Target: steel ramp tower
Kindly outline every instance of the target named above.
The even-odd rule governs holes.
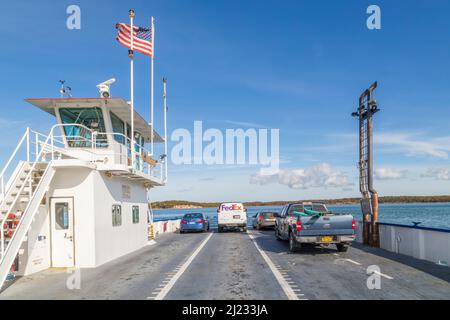
[[[378,194],[373,185],[373,127],[372,116],[379,111],[377,104],[373,97],[373,92],[377,87],[377,82],[374,82],[370,87],[363,92],[359,98],[359,106],[356,112],[351,115],[359,118],[359,160],[358,164],[359,170],[359,186],[362,197],[361,202],[361,207],[363,215],[363,243],[373,246],[379,247],[378,216]]]

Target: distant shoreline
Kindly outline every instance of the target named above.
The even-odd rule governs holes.
[[[407,203],[427,203],[450,202],[450,195],[443,195],[439,196],[385,196],[379,198],[379,204],[386,203],[396,204]],[[151,203],[152,209],[185,209],[208,208],[217,207],[221,204],[218,202],[196,202],[180,200],[169,200],[167,201],[155,202]],[[360,198],[341,198],[339,199],[330,199],[308,200],[278,201],[260,202],[262,201],[244,202],[244,205],[248,207],[255,206],[281,206],[287,203],[308,201],[321,202],[331,205],[359,204]]]

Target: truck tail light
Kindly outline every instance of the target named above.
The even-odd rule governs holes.
[[[297,219],[296,224],[296,229],[297,231],[301,231],[302,229],[302,223],[300,219]]]
[[[259,221],[262,221],[260,222],[264,221],[264,218],[261,214],[259,217]]]
[[[352,222],[352,229],[355,230],[357,229],[355,228],[357,228],[355,219],[353,219]]]

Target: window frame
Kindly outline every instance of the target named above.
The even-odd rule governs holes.
[[[115,227],[120,227],[122,224],[122,206],[119,204],[113,204],[112,207],[112,226]]]
[[[123,134],[121,135],[117,135],[113,134],[113,140],[121,144],[126,145],[126,125],[125,121],[124,121],[114,113],[111,111],[109,111],[110,118],[112,131],[114,133]],[[117,121],[121,123],[122,125],[122,131],[120,132],[115,130],[114,122],[112,121]]]
[[[140,209],[138,205],[133,205],[132,208],[132,223],[135,224],[139,224],[140,220]],[[137,216],[136,214],[137,212]]]
[[[57,107],[60,122],[63,124],[62,130],[64,135],[64,139],[66,144],[69,148],[91,148],[92,144],[90,140],[92,138],[89,133],[89,137],[84,137],[87,141],[83,143],[79,144],[79,142],[69,140],[75,136],[69,131],[71,130],[69,126],[72,125],[71,129],[76,128],[81,128],[73,125],[81,125],[88,128],[90,127],[82,123],[70,122],[66,122],[67,115],[63,113],[67,111],[71,111],[73,112],[77,110],[80,111],[78,116],[86,110],[93,110],[97,112],[99,116],[99,126],[98,133],[97,137],[101,137],[101,140],[97,140],[95,144],[96,148],[109,148],[109,141],[106,133],[107,129],[105,116],[102,108],[98,106],[94,106],[90,107],[78,107],[74,108],[70,107]]]

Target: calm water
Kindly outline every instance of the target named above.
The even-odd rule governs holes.
[[[385,222],[412,225],[412,221],[421,222],[420,226],[443,228],[450,229],[450,203],[423,203],[418,204],[380,204],[379,209],[379,222]],[[155,221],[180,218],[186,213],[191,212],[201,212],[206,214],[209,218],[212,227],[217,226],[217,217],[216,208],[205,208],[201,209],[172,209],[154,210]],[[359,205],[336,205],[334,206],[328,206],[331,211],[342,213],[352,213],[357,220],[361,220],[362,217]],[[248,217],[252,216],[259,211],[280,211],[281,207],[248,207]],[[249,224],[251,223],[251,219],[249,219]]]

